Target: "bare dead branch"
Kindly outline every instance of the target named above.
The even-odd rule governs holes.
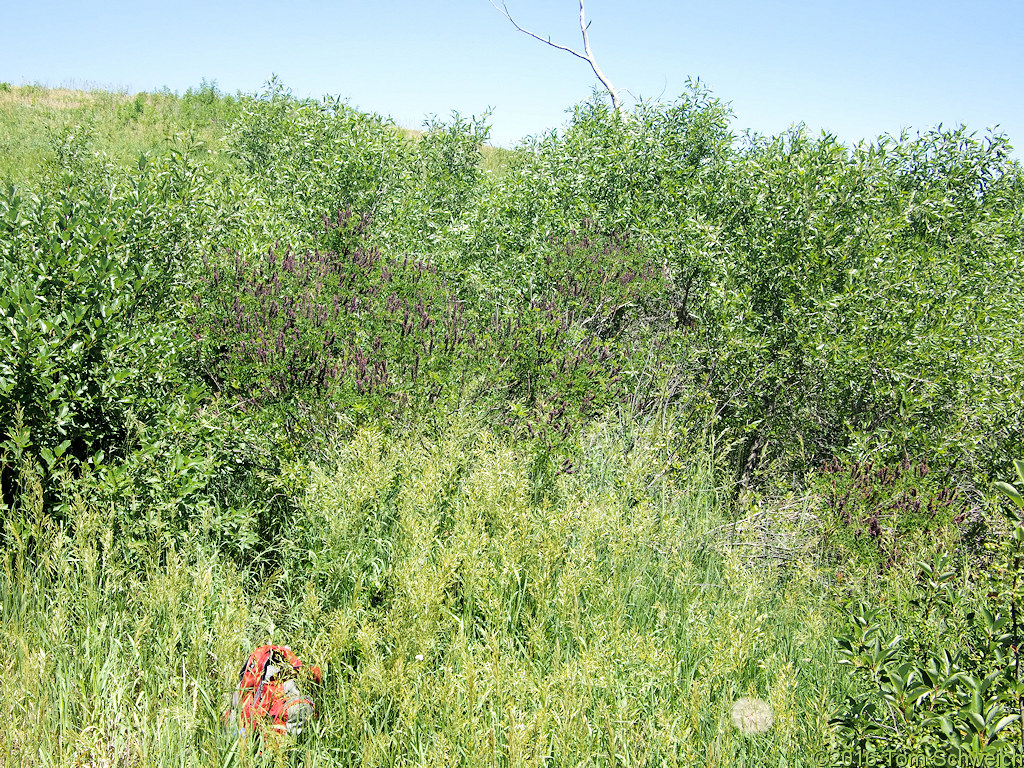
[[[552,47],[566,52],[589,63],[595,75],[610,94],[614,110],[619,112],[621,104],[617,91],[600,69],[594,57],[590,46],[587,32],[589,25],[585,19],[584,0],[580,0],[580,24],[584,45],[584,54],[565,46],[552,42],[550,36],[545,38],[519,25],[511,15],[505,2],[500,8],[493,0],[489,0],[492,6],[506,17],[517,30],[535,39]]]
[[[494,0],[490,0],[491,5],[508,19],[517,30],[537,40],[557,49],[567,52],[589,63],[589,59],[585,56],[568,47],[557,44],[551,41],[550,37],[544,38],[520,26],[510,14],[505,3],[499,8],[494,2]]]
[[[613,108],[618,112],[620,108],[620,101],[617,91],[600,69],[590,47],[587,31],[589,24],[585,22],[584,0],[580,0],[580,23],[586,56],[584,57],[590,64],[595,74],[609,92],[613,103]]]

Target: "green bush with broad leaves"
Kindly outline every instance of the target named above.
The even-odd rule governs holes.
[[[323,220],[347,209],[373,214],[388,205],[402,185],[408,142],[388,119],[354,110],[341,99],[301,100],[295,98],[274,78],[261,95],[241,98],[238,118],[227,127],[225,139],[229,153],[241,167],[232,177],[248,214],[246,236],[264,248],[277,240],[296,247],[315,246],[322,231]]]
[[[487,113],[479,117],[465,118],[454,112],[448,122],[432,117],[425,122],[423,135],[410,142],[400,167],[401,185],[394,190],[394,200],[382,213],[390,222],[384,233],[388,247],[405,251],[422,258],[428,250],[438,249],[438,258],[445,254],[445,244],[458,235],[464,213],[473,201],[483,178],[481,150],[488,137]]]
[[[161,160],[141,159],[136,170],[110,170],[87,154],[87,136],[73,128],[59,139],[57,157],[40,192],[32,194],[10,188],[0,195],[0,278],[6,287],[0,297],[0,442],[3,452],[3,496],[10,504],[17,487],[16,468],[26,461],[37,465],[44,478],[65,461],[75,464],[124,453],[132,443],[135,427],[157,413],[180,380],[175,359],[184,342],[174,323],[175,307],[195,256],[217,232],[215,212],[206,202],[207,178],[188,147],[176,148]]]
[[[892,632],[883,619],[883,609],[862,604],[849,605],[850,628],[837,638],[840,663],[850,666],[858,690],[850,695],[834,719],[844,746],[864,759],[883,752],[934,756],[960,754],[973,759],[1021,754],[1024,749],[1024,679],[1020,655],[1024,628],[1022,574],[1024,561],[1024,502],[1016,486],[1000,481],[994,486],[1010,503],[1004,505],[1005,525],[988,543],[986,561],[962,570],[945,554],[918,564],[918,591],[911,604],[915,615],[906,637]],[[1015,461],[1019,481],[1024,486],[1024,461]]]
[[[704,256],[705,235],[715,228],[708,209],[719,211],[716,189],[724,180],[734,149],[728,127],[729,109],[699,83],[692,83],[678,99],[668,104],[642,102],[630,113],[616,113],[597,96],[577,106],[566,128],[530,139],[510,154],[501,173],[483,181],[474,209],[467,214],[463,267],[477,271],[486,284],[498,283],[503,290],[531,277],[531,253],[550,236],[563,237],[586,222],[606,233],[629,233],[654,249],[684,281],[692,271],[692,262]]]
[[[672,105],[641,104],[631,113],[617,113],[596,99],[579,106],[565,130],[543,136],[513,152],[503,173],[482,183],[474,206],[464,215],[460,268],[485,293],[527,296],[538,279],[544,239],[580,228],[585,220],[604,233],[625,232],[661,263],[672,284],[665,301],[694,331],[694,344],[668,377],[687,384],[675,389],[678,402],[709,399],[734,443],[735,476],[748,483],[771,467],[803,472],[839,456],[897,462],[905,455],[932,455],[935,464],[957,465],[962,477],[983,478],[1022,446],[1020,392],[1024,379],[1020,344],[1023,309],[1019,272],[1021,175],[1004,136],[973,136],[962,128],[891,137],[849,148],[830,135],[812,137],[802,127],[775,138],[751,136],[738,143],[728,132],[728,110],[697,84]]]

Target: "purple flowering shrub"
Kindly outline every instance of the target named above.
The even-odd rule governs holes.
[[[667,358],[675,331],[661,323],[667,286],[663,274],[646,251],[621,234],[601,234],[588,222],[581,231],[571,231],[566,238],[550,240],[543,258],[537,263],[532,295],[524,298],[524,305],[503,315],[496,311],[490,321],[491,339],[496,353],[493,379],[504,394],[503,412],[506,425],[519,423],[530,437],[543,437],[549,445],[565,439],[580,425],[611,406],[623,405],[635,399],[637,388],[652,384],[639,375],[644,361],[652,354]]]
[[[191,319],[200,370],[214,390],[259,406],[296,397],[323,399],[350,396],[379,400],[418,378],[422,351],[428,358],[441,348],[444,319],[428,314],[444,285],[436,280],[436,270],[426,263],[388,258],[364,240],[369,220],[348,211],[324,221],[325,241],[334,249],[297,251],[272,248],[254,259],[235,252],[220,260],[207,259],[200,289],[193,297],[195,312]]]
[[[630,358],[639,350],[668,349],[664,333],[652,333],[651,315],[664,292],[662,273],[645,253],[620,236],[603,236],[587,230],[551,244],[536,273],[533,294],[504,304],[485,300],[439,272],[435,264],[384,254],[369,242],[369,217],[346,211],[323,221],[325,250],[296,251],[272,248],[254,258],[235,252],[207,261],[191,319],[198,370],[214,390],[250,406],[327,403],[363,418],[393,415],[462,398],[467,382],[478,382],[476,397],[496,422],[554,445],[569,436],[579,425],[630,394],[637,381]]]
[[[883,570],[906,561],[905,553],[915,553],[921,539],[953,522],[960,528],[966,541],[972,523],[969,500],[961,489],[951,482],[949,471],[933,471],[927,459],[913,460],[905,456],[902,461],[889,463],[831,460],[823,464],[816,482],[827,513],[827,531],[824,543],[831,548],[840,562],[850,558]]]

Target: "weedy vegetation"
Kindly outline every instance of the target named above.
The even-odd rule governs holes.
[[[883,765],[897,754],[996,762],[1024,752],[1022,541],[1024,337],[1024,177],[1005,136],[942,128],[845,147],[830,135],[733,136],[728,108],[696,82],[674,101],[614,111],[598,95],[578,106],[566,126],[506,151],[487,148],[487,117],[432,119],[415,135],[336,99],[300,100],[274,80],[259,94],[225,95],[208,82],[185,93],[119,94],[0,84],[0,572],[0,760],[14,766],[258,765]],[[319,716],[301,737],[233,739],[220,721],[242,660],[262,642],[287,644],[326,673],[314,696]]]

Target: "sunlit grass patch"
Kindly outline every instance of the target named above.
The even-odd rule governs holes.
[[[418,762],[446,758],[512,764],[590,755],[600,763],[698,754],[726,764],[742,751],[796,755],[809,739],[825,738],[817,711],[822,688],[796,684],[797,671],[812,654],[820,670],[827,667],[826,621],[811,584],[714,553],[675,546],[692,530],[706,530],[716,518],[691,521],[687,500],[714,493],[714,488],[672,487],[653,493],[642,485],[643,441],[636,443],[637,458],[625,460],[636,476],[605,471],[606,484],[583,474],[561,478],[557,502],[530,503],[529,459],[501,439],[456,427],[432,444],[417,436],[385,442],[379,432],[362,432],[344,450],[333,474],[318,474],[306,499],[312,510],[336,519],[339,551],[382,551],[380,528],[367,522],[393,515],[394,537],[374,583],[354,578],[343,612],[349,619],[347,654],[340,657],[345,684],[336,692],[348,702],[344,738],[360,745],[373,764],[391,764],[397,750],[412,749]],[[778,729],[764,741],[745,743],[726,728],[732,702],[750,688],[770,695],[779,708]],[[617,499],[621,492],[643,496],[631,506]],[[599,450],[616,452],[615,440],[598,440]],[[361,732],[351,732],[354,705]]]
[[[727,507],[707,505],[715,478],[697,473],[678,483],[648,484],[658,454],[640,436],[625,455],[614,430],[594,432],[586,444],[598,473],[561,476],[556,497],[531,502],[531,455],[506,439],[457,421],[441,434],[418,431],[398,435],[365,428],[337,446],[334,463],[312,468],[302,506],[309,565],[246,587],[247,574],[199,547],[171,553],[148,574],[128,573],[96,546],[105,539],[101,518],[80,524],[82,535],[66,541],[62,579],[18,569],[11,559],[2,575],[5,644],[19,650],[6,661],[1,695],[9,759],[43,750],[52,763],[165,765],[186,754],[213,765],[231,750],[218,721],[241,660],[252,646],[268,641],[290,643],[299,655],[323,666],[327,676],[315,699],[320,717],[300,743],[280,753],[327,764],[358,762],[374,765],[441,761],[507,765],[701,760],[724,766],[737,759],[796,759],[807,745],[822,737],[819,707],[828,679],[823,607],[809,579],[684,543],[720,523]],[[767,697],[775,711],[775,727],[750,741],[730,726],[730,707],[745,694]],[[801,677],[809,667],[824,674],[812,682]]]
[[[130,166],[137,163],[140,153],[161,153],[170,146],[169,137],[177,133],[192,132],[212,150],[217,150],[224,125],[214,119],[219,115],[217,105],[196,107],[196,98],[189,93],[182,97],[170,92],[130,94],[126,92],[99,89],[49,88],[38,85],[25,85],[0,89],[0,179],[32,188],[38,185],[46,164],[55,157],[54,141],[64,130],[78,126],[86,127],[91,136],[90,152],[118,165]],[[220,110],[225,114],[230,113],[230,105]],[[221,101],[228,97],[216,94]]]

